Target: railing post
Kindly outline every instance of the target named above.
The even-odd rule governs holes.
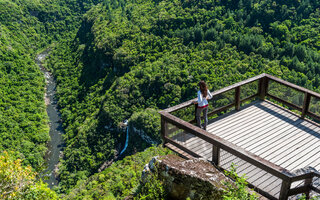
[[[260,79],[259,82],[258,94],[261,100],[264,100],[266,95],[267,95],[268,87],[269,79],[266,77],[264,77]]]
[[[310,199],[310,189],[311,191],[310,187],[312,183],[313,177],[305,179],[304,185],[307,186],[308,186],[309,189],[308,190],[305,194],[306,194],[306,199]]]
[[[165,138],[167,134],[168,128],[167,123],[164,117],[164,116],[161,115],[161,136],[163,140],[163,144],[164,146],[166,142]]]
[[[305,92],[304,99],[304,101],[302,109],[301,118],[304,118],[307,113],[309,108],[310,102],[311,97],[309,93]]]
[[[219,166],[220,162],[220,148],[213,145],[212,148],[212,162],[217,166]]]
[[[281,190],[280,191],[279,200],[287,200],[288,198],[288,194],[291,186],[291,182],[290,181],[282,180]]]
[[[196,114],[198,106],[198,104],[194,104],[194,118],[195,116],[194,120],[196,124],[197,123],[197,119]]]
[[[235,108],[236,110],[240,110],[240,90],[241,86],[239,86],[235,88]]]

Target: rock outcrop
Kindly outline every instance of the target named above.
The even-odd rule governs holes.
[[[159,141],[157,141],[154,139],[153,139],[149,136],[142,130],[140,130],[134,127],[132,127],[132,129],[133,133],[134,133],[140,136],[142,140],[143,140],[147,143],[151,145],[155,145],[159,144]]]
[[[184,160],[184,159],[174,155],[168,155],[163,157],[155,157],[146,165],[142,175],[142,180],[145,180],[149,173],[158,173],[159,178],[164,181],[165,188],[169,198],[172,199],[185,199],[189,197],[191,199],[222,199],[222,196],[226,188],[223,183],[230,180],[223,174],[219,171],[210,163],[204,160],[200,159]]]

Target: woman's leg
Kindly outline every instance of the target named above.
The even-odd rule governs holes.
[[[195,108],[194,113],[194,118],[195,116],[194,120],[197,121],[196,115],[198,106],[198,104],[194,104],[194,110]]]
[[[201,129],[202,128],[201,125],[201,113],[203,109],[204,108],[197,108],[196,111],[196,115],[197,127],[198,125]]]
[[[207,113],[208,111],[208,107],[207,107],[203,109],[204,121],[204,127],[203,127],[204,129],[205,131],[208,123]]]

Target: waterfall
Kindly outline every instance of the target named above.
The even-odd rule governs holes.
[[[121,156],[123,154],[126,149],[128,145],[129,139],[129,126],[126,124],[128,124],[128,120],[124,120],[126,121],[123,123],[127,125],[126,130],[126,140],[125,145],[123,149],[120,154]]]

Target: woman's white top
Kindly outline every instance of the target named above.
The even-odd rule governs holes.
[[[197,94],[198,96],[198,107],[206,107],[208,104],[208,102],[206,98],[204,98],[200,90],[199,90]],[[212,95],[208,89],[207,91],[207,98],[208,96],[210,100],[212,97]]]

